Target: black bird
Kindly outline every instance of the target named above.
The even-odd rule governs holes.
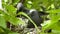
[[[17,13],[21,11],[25,12],[28,16],[29,15],[30,18],[34,21],[37,26],[42,26],[40,25],[43,21],[43,20],[39,14],[37,10],[33,9],[30,10],[24,7],[22,3],[18,3],[17,6]],[[35,27],[29,20],[28,23],[27,28],[34,28]]]

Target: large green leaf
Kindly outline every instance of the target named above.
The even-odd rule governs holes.
[[[0,15],[0,26],[4,28],[6,28],[6,21],[3,16]]]
[[[51,19],[50,23],[48,22],[45,23],[49,23],[45,25],[47,26],[43,26],[43,30],[46,30],[44,29],[55,27],[53,25],[57,23],[60,19],[60,10],[59,9],[57,10],[52,10],[49,15],[50,19]]]
[[[16,8],[12,5],[5,5],[5,7],[7,14],[11,15],[12,16],[16,16]]]

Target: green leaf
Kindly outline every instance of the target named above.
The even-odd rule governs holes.
[[[0,15],[0,26],[4,28],[6,28],[6,22],[3,16]]]
[[[12,4],[15,5],[21,0],[12,0]]]
[[[54,10],[47,11],[52,14],[59,13],[60,13],[60,9],[56,9]]]
[[[12,16],[5,14],[5,16],[4,16],[6,20],[10,22],[10,23],[14,25],[22,24],[26,23],[24,21],[14,16]]]
[[[1,28],[0,27],[0,32],[4,32],[5,31]]]
[[[8,14],[12,16],[16,16],[16,8],[12,5],[5,5],[6,10],[7,14]]]
[[[10,34],[20,34],[15,32],[14,32],[12,33],[7,33]]]
[[[12,32],[12,31],[6,28],[0,27],[3,31],[0,32],[0,34],[7,34],[11,32]]]
[[[56,34],[60,34],[60,31],[58,30],[54,30],[53,28],[52,33]]]
[[[11,15],[9,22],[10,22],[15,25],[22,24],[24,24],[23,20],[19,19],[15,17],[12,17]]]

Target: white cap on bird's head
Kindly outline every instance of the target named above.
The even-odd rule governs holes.
[[[24,5],[22,3],[18,3],[17,6],[17,10],[18,10]]]
[[[38,10],[34,9],[31,9],[30,12],[31,13]]]

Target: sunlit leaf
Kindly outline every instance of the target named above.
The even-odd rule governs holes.
[[[16,15],[16,8],[15,8],[11,5],[7,5],[5,6],[7,13],[8,14],[14,16]]]
[[[4,28],[6,28],[6,22],[3,16],[0,15],[0,26]]]

